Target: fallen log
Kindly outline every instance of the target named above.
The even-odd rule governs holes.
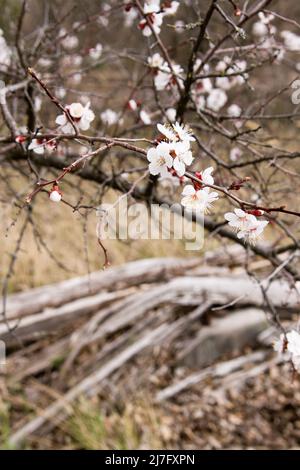
[[[100,339],[106,335],[115,332],[124,327],[130,325],[143,315],[164,304],[168,304],[195,307],[207,300],[216,305],[252,306],[260,307],[264,305],[265,300],[260,287],[253,281],[247,277],[237,276],[201,276],[193,276],[177,277],[168,282],[153,286],[149,286],[145,289],[132,293],[124,291],[125,300],[118,302],[113,302],[123,295],[122,291],[117,291],[99,294],[95,296],[86,297],[59,308],[46,311],[23,318],[18,327],[17,333],[21,339],[28,341],[39,337],[40,333],[45,331],[49,333],[64,325],[64,316],[67,322],[82,314],[99,311],[82,329],[74,333],[75,337],[84,337],[83,345]],[[299,307],[299,295],[295,289],[291,290],[290,286],[285,282],[275,280],[268,289],[268,295],[272,300],[273,306],[285,312],[296,311]],[[10,344],[14,338],[8,333],[6,324],[0,324],[0,339],[4,339]],[[154,283],[154,273],[152,278],[148,272],[148,276]],[[112,303],[112,305],[105,309],[106,303]],[[173,270],[175,264],[171,263]],[[154,272],[158,272],[157,268]]]
[[[237,306],[246,306],[250,305],[261,307],[264,303],[264,298],[259,286],[248,278],[239,276],[238,278],[227,276],[213,277],[190,277],[186,276],[173,279],[169,282],[129,296],[116,307],[112,307],[110,311],[110,316],[107,321],[103,323],[103,315],[101,312],[92,318],[88,324],[83,327],[82,332],[82,336],[91,335],[94,331],[94,340],[98,339],[109,333],[113,333],[126,326],[131,324],[144,314],[166,303],[177,304],[182,305],[182,298],[189,297],[191,306],[196,304],[201,305],[203,301],[208,300],[213,304],[220,305],[235,301]],[[280,281],[274,281],[267,292],[275,307],[296,310],[299,305],[299,298],[297,292],[291,291],[289,285]],[[76,339],[80,336],[80,332],[76,334]],[[111,315],[115,313],[113,317]]]
[[[97,295],[77,300],[57,308],[52,308],[46,309],[41,313],[23,317],[13,335],[9,332],[6,324],[0,323],[0,340],[4,341],[8,347],[17,346],[17,340],[21,340],[24,344],[29,341],[37,340],[46,335],[52,334],[63,328],[69,323],[74,321],[79,318],[86,318],[101,309],[118,300],[127,296],[132,293],[132,289],[126,289],[114,293],[108,292],[101,293]],[[16,323],[16,319],[7,323],[12,330]]]
[[[33,289],[27,292],[12,295],[7,298],[6,303],[6,318],[9,320],[43,312],[46,308],[55,308],[75,300],[94,295],[102,291],[115,291],[121,288],[139,285],[145,283],[162,282],[179,275],[183,273],[188,269],[196,266],[201,263],[201,259],[154,258],[150,259],[142,260],[111,268],[104,271],[96,272],[86,276],[72,279],[48,286]],[[4,299],[0,299],[1,304]],[[2,318],[0,322],[4,322]]]

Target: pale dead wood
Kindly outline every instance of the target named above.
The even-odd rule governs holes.
[[[79,318],[85,318],[110,304],[130,294],[133,289],[125,289],[117,292],[109,293],[104,292],[94,296],[76,300],[60,307],[46,309],[41,313],[28,316],[22,318],[15,333],[17,338],[25,342],[35,340],[60,330],[68,324]],[[9,347],[16,344],[16,338],[8,332],[6,324],[0,324],[0,339],[6,342]],[[13,326],[16,321],[12,321],[8,323]]]
[[[160,402],[171,398],[177,395],[187,388],[200,383],[210,377],[223,377],[244,366],[250,364],[263,361],[268,354],[264,351],[258,351],[246,356],[242,356],[234,359],[211,366],[196,373],[190,375],[184,379],[160,391],[156,397],[156,401]]]
[[[246,381],[255,377],[265,372],[274,366],[279,364],[283,362],[284,360],[282,356],[276,356],[271,359],[260,364],[248,370],[242,371],[238,371],[228,376],[223,378],[219,387],[219,391],[223,392],[233,387],[239,388],[243,386]]]
[[[75,332],[76,342],[81,335],[84,339],[82,344],[86,344],[103,338],[105,335],[113,333],[126,326],[130,325],[145,313],[166,303],[177,303],[181,304],[183,297],[185,300],[185,305],[189,304],[187,299],[190,299],[190,305],[202,304],[204,298],[216,304],[221,305],[238,299],[238,305],[246,305],[262,306],[264,303],[264,298],[258,285],[246,277],[241,277],[235,278],[230,276],[208,277],[186,277],[176,278],[165,284],[153,287],[143,292],[131,295],[121,302],[116,306],[112,306],[109,310],[111,316],[103,323],[103,311],[95,316],[83,327],[81,332]],[[297,292],[291,290],[287,283],[279,281],[274,281],[270,287],[268,293],[276,307],[281,307],[283,304],[285,308],[297,309],[299,301]]]
[[[8,297],[6,312],[9,320],[26,316],[41,312],[45,309],[58,307],[72,301],[96,294],[102,291],[114,291],[123,287],[137,286],[143,283],[161,282],[180,274],[200,263],[202,259],[189,259],[163,258],[159,259],[155,258],[128,263],[122,266],[115,267],[86,276],[72,279],[56,284],[31,290],[27,292],[13,295]]]

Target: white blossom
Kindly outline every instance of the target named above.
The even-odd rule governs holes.
[[[215,69],[219,72],[225,72],[228,67],[231,63],[231,58],[228,56],[224,56],[222,60],[218,62]]]
[[[131,111],[136,111],[138,107],[138,105],[136,101],[134,99],[130,99],[128,103],[128,106]]]
[[[167,138],[167,140],[176,142],[177,141],[177,137],[172,126],[158,123],[157,126],[158,131],[165,137]]]
[[[243,154],[241,150],[241,149],[237,148],[239,147],[235,147],[230,150],[230,160],[235,161],[239,159],[242,155]]]
[[[204,96],[203,95],[199,95],[194,98],[194,99],[197,110],[199,112],[205,108],[206,104],[206,100]]]
[[[159,68],[163,67],[164,62],[165,62],[163,58],[159,53],[156,53],[149,57],[148,58],[148,65],[153,68]]]
[[[70,56],[69,55],[70,65],[74,67],[78,67],[82,64],[83,60],[82,56],[81,56],[77,54],[74,54]]]
[[[161,26],[163,21],[163,15],[160,13],[152,13],[147,15],[148,22],[146,19],[141,20],[139,24],[139,28],[142,32],[145,37],[148,37],[152,35],[152,30],[150,26],[149,27],[149,23],[151,23],[151,25],[156,34],[159,34],[161,30]]]
[[[210,93],[207,99],[207,103],[206,103],[208,108],[216,112],[218,112],[226,103],[228,99],[227,95],[222,89],[214,88]]]
[[[229,77],[223,76],[225,77],[217,77],[216,80],[216,87],[223,90],[227,91],[231,89],[234,85],[232,81]]]
[[[213,88],[212,82],[210,78],[205,78],[198,81],[197,82],[196,86],[194,91],[198,94],[206,93],[210,93]]]
[[[241,116],[242,112],[242,109],[236,104],[232,104],[232,105],[228,107],[227,112],[228,116],[235,118]]]
[[[198,70],[202,64],[202,60],[199,58],[197,58],[194,64],[193,70],[195,75],[198,71]],[[204,64],[202,70],[205,72],[209,72],[210,70],[210,65],[208,64]]]
[[[109,126],[111,126],[117,123],[119,119],[119,114],[114,111],[110,109],[105,110],[107,111],[102,112],[100,116],[103,123]]]
[[[63,99],[66,95],[67,92],[66,91],[64,87],[61,87],[57,88],[56,92],[56,96],[61,99]]]
[[[239,60],[234,63],[231,63],[231,59],[227,56],[225,56],[222,61],[219,62],[216,67],[216,71],[220,72],[225,75],[216,78],[216,87],[221,89],[227,91],[235,86],[243,84],[245,80],[248,76],[245,72],[248,63],[244,60]],[[239,73],[241,75],[232,75]]]
[[[174,15],[176,14],[178,9],[180,5],[180,2],[176,1],[172,1],[168,3],[167,6],[164,6],[164,15],[169,16]]]
[[[170,123],[171,122],[175,122],[176,118],[176,115],[177,113],[175,108],[168,108],[165,113]]]
[[[60,202],[62,198],[62,197],[61,193],[57,190],[52,190],[50,193],[49,197],[52,202]]]
[[[162,91],[166,89],[168,86],[172,77],[172,76],[168,68],[166,68],[168,69],[164,72],[160,70],[155,76],[154,81],[155,87],[158,91]]]
[[[150,125],[152,121],[150,116],[149,113],[144,110],[141,110],[140,113],[140,118],[142,122],[146,125]]]
[[[229,73],[236,73],[240,72],[240,75],[235,75],[237,76],[232,77],[233,84],[234,86],[238,85],[242,85],[248,77],[248,74],[246,73],[245,72],[247,68],[247,62],[244,60],[239,60],[234,63],[232,67],[232,68],[229,69]]]
[[[267,35],[269,30],[268,29],[267,25],[260,21],[258,21],[254,23],[252,29],[252,33],[256,36],[260,37],[260,38],[265,36]]]
[[[281,37],[283,38],[286,48],[291,51],[300,51],[300,36],[299,36],[295,34],[290,31],[282,31],[281,33]]]
[[[77,36],[68,34],[67,32],[64,28],[60,30],[59,38],[60,36],[62,47],[63,45],[64,49],[71,50],[76,48],[79,44],[79,40]]]
[[[37,139],[33,139],[28,147],[28,150],[32,150],[34,153],[39,154],[44,154],[45,149],[43,141]]]
[[[82,74],[78,72],[78,73],[73,74],[72,76],[72,80],[73,84],[77,85],[81,83],[82,79]]]
[[[102,44],[98,43],[95,47],[90,49],[89,51],[89,55],[92,60],[99,60],[99,59],[101,56],[103,51],[103,47]]]
[[[256,36],[260,38],[266,37],[269,33],[273,35],[276,31],[276,29],[273,25],[269,24],[274,20],[274,15],[272,14],[264,14],[263,12],[259,12],[258,17],[259,17],[259,21],[255,22],[253,25],[252,29],[252,33]]]
[[[196,190],[193,185],[186,185],[182,193],[183,199],[182,197],[181,204],[188,209],[193,210],[199,211],[205,214],[209,212],[211,208],[213,203],[219,199],[218,192],[211,192],[210,188],[206,187],[200,190]]]
[[[261,22],[263,22],[265,24],[271,24],[269,23],[275,19],[274,15],[270,13],[271,14],[265,14],[264,12],[260,12],[259,11],[258,16]]]
[[[138,16],[138,11],[136,8],[130,7],[129,9],[125,9],[125,27],[131,27],[134,23]]]
[[[203,183],[203,184],[208,185],[213,185],[214,183],[214,179],[212,175],[214,168],[212,167],[210,167],[201,172],[200,173],[199,177]]]
[[[265,228],[268,224],[270,222],[266,221],[263,221],[257,220],[255,216],[250,216],[252,217],[248,219],[248,223],[246,228],[237,233],[237,237],[240,239],[244,239],[246,240],[251,244],[255,244],[257,240],[261,237]]]
[[[173,123],[173,128],[178,139],[182,141],[194,142],[196,139],[193,137],[191,129],[188,128],[188,127],[177,122],[174,125]]]
[[[288,344],[287,345],[287,349],[292,355],[293,356],[300,356],[300,334],[295,330],[291,330],[293,331],[288,332],[286,336],[287,336],[287,340]]]
[[[160,91],[164,90],[168,88],[176,85],[176,83],[175,76],[178,82],[182,80],[182,76],[183,70],[180,65],[176,64],[172,64],[172,71],[171,71],[169,66],[165,61],[160,67],[159,71],[156,74],[154,78],[154,83],[157,90]]]
[[[193,159],[192,153],[190,150],[190,145],[189,141],[185,140],[186,141],[175,142],[177,143],[170,144],[170,153],[174,159],[173,163],[173,167],[176,171],[176,172],[180,177],[184,175],[186,170],[186,166],[192,165]]]
[[[288,359],[292,362],[295,369],[300,373],[300,336],[299,332],[295,330],[290,330],[286,335],[282,333],[279,338],[280,339],[275,340],[273,344],[274,350],[280,354],[286,354]]]
[[[193,156],[190,148],[191,144],[195,139],[191,134],[191,130],[187,127],[176,122],[175,124],[170,125],[157,123],[157,128],[158,130],[166,140],[162,142],[154,149],[149,150],[151,159],[147,158],[151,163],[149,167],[151,174],[158,174],[158,167],[164,167],[163,172],[165,173],[166,168],[170,168],[173,167],[179,177],[181,177],[185,174],[186,166],[190,166],[193,161]]]
[[[89,101],[85,107],[80,103],[73,103],[69,106],[66,107],[76,126],[80,129],[84,131],[88,130],[92,121],[94,120],[95,116],[92,110],[90,110],[90,104]],[[73,126],[69,121],[65,113],[60,115],[56,119],[56,123],[62,128],[62,132],[67,133],[73,133]]]
[[[160,0],[145,0],[144,9],[143,8],[144,14],[158,13],[160,10]]]
[[[164,142],[158,144],[156,148],[152,148],[148,150],[147,154],[147,158],[150,163],[149,168],[150,174],[154,175],[158,175],[165,176],[168,172],[168,168],[171,168],[173,164],[173,159],[170,153],[170,147],[168,143]]]
[[[237,208],[232,212],[225,213],[224,217],[228,222],[229,225],[238,231],[242,231],[246,230],[248,226],[251,222],[251,217],[253,221],[254,216],[245,212],[241,209]]]
[[[172,142],[180,141],[185,142],[193,142],[196,140],[195,139],[192,135],[192,131],[188,127],[177,122],[175,124],[169,125],[161,124],[157,124],[157,127],[160,133],[167,138],[167,140],[171,141]]]

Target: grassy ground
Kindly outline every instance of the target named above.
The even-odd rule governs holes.
[[[39,194],[33,206],[32,216],[40,237],[34,231],[32,225],[28,225],[17,259],[14,272],[9,285],[10,292],[23,290],[45,284],[59,281],[67,278],[85,274],[90,271],[99,270],[103,265],[103,253],[97,242],[96,230],[98,219],[95,212],[91,212],[87,219],[72,211],[67,205],[51,203],[46,194]],[[183,240],[108,240],[104,243],[108,250],[111,264],[116,265],[142,258],[146,258],[166,256],[195,256],[195,252],[187,252]],[[26,215],[24,211],[20,216],[19,210],[8,205],[0,204],[0,257],[1,261],[0,268],[1,277],[6,275],[11,257],[14,252]],[[118,196],[112,192],[107,195],[105,202],[115,201]],[[72,194],[70,189],[66,188],[65,196],[67,200],[72,201]]]

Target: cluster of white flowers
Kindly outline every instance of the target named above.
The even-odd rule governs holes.
[[[286,50],[291,51],[300,51],[300,36],[290,31],[286,30],[282,31],[280,34],[283,40],[283,45],[279,43],[276,39],[277,28],[272,23],[276,17],[272,14],[265,14],[261,12],[257,15],[259,16],[259,20],[253,24],[252,31],[253,35],[258,39],[260,45],[269,50],[274,52],[273,53],[276,58],[276,63],[280,63],[284,57]]]
[[[190,129],[177,122],[171,126],[169,125],[158,124],[157,127],[163,138],[157,146],[148,150],[147,155],[149,163],[149,170],[151,175],[158,175],[162,178],[174,177],[174,174],[181,179],[185,174],[187,166],[191,165],[194,159],[191,150],[191,142],[195,141]],[[202,213],[207,213],[211,207],[212,203],[216,201],[219,197],[217,193],[211,190],[209,186],[214,184],[214,180],[212,176],[213,168],[211,167],[200,173],[196,173],[196,178],[201,181],[195,181],[193,185],[186,185],[182,193],[182,197],[181,203],[186,209],[199,211]]]
[[[291,360],[295,369],[300,373],[300,334],[296,330],[292,330],[286,334],[281,334],[279,339],[274,342],[274,348],[279,354],[283,354],[287,353],[289,360]]]
[[[273,18],[275,18],[273,14],[264,14],[263,12],[259,12],[258,16],[259,20],[253,24],[252,31],[253,34],[260,39],[265,37],[269,35],[274,35],[276,32],[276,27],[270,23],[275,19]]]
[[[10,48],[9,48],[3,35],[3,32],[1,28],[0,31],[0,67],[8,67],[11,63],[11,59],[12,53]]]
[[[146,0],[144,4],[143,11],[145,17],[139,22],[138,27],[142,32],[144,36],[148,37],[152,35],[152,29],[158,34],[160,33],[163,20],[165,16],[175,15],[180,5],[180,1],[172,1],[168,0],[163,2],[161,6],[160,0]],[[132,26],[133,23],[138,16],[138,11],[136,7],[129,2],[126,2],[125,7],[125,25],[128,27]],[[150,22],[152,28],[149,25]]]
[[[169,169],[173,168],[178,176],[180,177],[184,175],[186,170],[186,166],[191,165],[193,158],[190,148],[191,144],[195,139],[191,134],[190,130],[177,122],[171,126],[160,124],[157,125],[158,130],[162,135],[164,140],[163,140],[154,148],[149,149],[147,155],[148,161],[150,162],[149,166],[149,170],[152,175],[159,175],[163,177],[167,176]]]
[[[183,80],[183,70],[180,65],[176,64],[172,64],[172,71],[169,65],[163,58],[159,53],[155,53],[154,55],[148,58],[148,65],[153,69],[154,77],[154,81],[155,87],[158,91],[162,91],[170,88],[176,85],[176,78],[179,83]]]
[[[72,103],[70,106],[66,106],[66,109],[69,113],[73,121],[77,128],[83,131],[87,131],[90,127],[91,122],[94,120],[95,116],[93,112],[90,108],[90,104],[89,102],[84,106],[80,103]],[[66,113],[60,115],[56,118],[56,122],[61,128],[61,132],[68,134],[73,133],[73,127],[71,123],[68,119]]]
[[[262,220],[258,220],[256,216],[241,209],[235,209],[234,212],[229,212],[225,214],[225,218],[230,226],[237,231],[237,238],[246,240],[250,243],[254,244],[262,235],[265,228],[268,224],[268,221]],[[263,215],[263,211],[258,211],[260,215]]]
[[[220,76],[216,78],[214,82],[208,77],[197,81],[193,88],[192,93],[196,108],[200,111],[206,107],[210,110],[216,112],[220,111],[225,106],[228,101],[228,97],[227,92],[238,85],[242,85],[248,77],[248,75],[245,71],[247,67],[247,62],[243,60],[234,61],[233,63],[231,57],[225,56],[222,60],[217,63],[214,74],[219,72]],[[241,113],[241,109],[235,105],[231,105],[228,109],[228,114],[233,117],[238,117]],[[201,64],[201,60],[197,60],[195,64],[194,70],[195,74]],[[203,69],[205,73],[210,73],[210,67],[207,63]]]
[[[191,149],[191,142],[196,141],[190,129],[177,122],[171,125],[157,124],[157,127],[162,137],[155,148],[150,148],[147,153],[147,158],[149,162],[149,173],[156,176],[159,175],[161,179],[169,179],[173,180],[175,176],[183,182],[187,166],[191,165],[194,160]],[[201,172],[195,172],[195,178],[192,183],[185,186],[182,192],[182,198],[181,203],[186,209],[200,212],[204,214],[209,213],[213,203],[219,199],[219,195],[214,189],[213,167],[209,167]],[[259,220],[256,216],[264,215],[262,210],[255,210],[247,212],[241,209],[235,209],[234,212],[229,212],[225,214],[225,218],[231,227],[235,229],[237,233],[237,237],[253,244],[261,237],[264,230],[269,222],[265,220]]]

